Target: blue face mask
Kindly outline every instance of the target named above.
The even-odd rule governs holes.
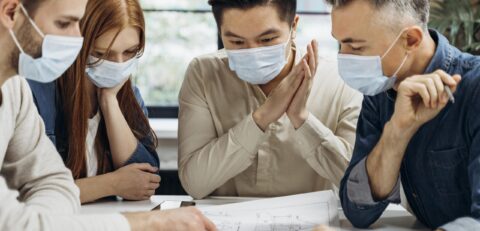
[[[42,50],[42,57],[35,59],[31,56],[25,53],[15,35],[11,29],[9,32],[13,40],[21,53],[19,59],[19,75],[31,80],[44,83],[53,82],[63,74],[73,63],[77,57],[83,45],[83,38],[81,37],[53,36],[55,35],[44,35],[35,23],[28,15],[22,4],[20,7],[36,31],[43,37]]]
[[[127,80],[133,73],[137,69],[139,58],[135,57],[127,61],[122,63],[118,63],[100,59],[89,55],[89,59],[88,63],[90,64],[86,71],[87,74],[92,83],[99,88],[112,88],[118,86]]]
[[[383,56],[363,56],[339,54],[338,57],[338,66],[340,75],[346,83],[346,84],[355,89],[368,96],[373,96],[381,93],[393,88],[396,82],[398,74],[408,59],[408,52],[400,65],[392,76],[388,77],[383,74],[382,61],[384,58],[391,50],[404,32],[403,30],[388,49]]]
[[[286,59],[287,49],[291,39],[286,42],[278,45],[250,49],[234,50],[226,50],[228,56],[230,69],[235,72],[240,79],[254,85],[265,84],[271,81],[280,74],[287,63],[288,57]]]

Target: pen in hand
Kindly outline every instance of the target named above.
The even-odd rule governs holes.
[[[453,104],[455,103],[455,99],[452,93],[450,88],[447,86],[446,86],[445,90],[450,100]]]

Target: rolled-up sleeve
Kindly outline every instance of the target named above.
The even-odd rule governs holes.
[[[156,151],[150,148],[149,149],[145,143],[150,143],[150,141],[144,141],[144,143],[140,142],[139,141],[135,150],[132,154],[130,158],[126,161],[125,166],[130,164],[139,163],[147,163],[155,167],[160,167],[158,156]]]
[[[347,195],[350,200],[358,205],[370,206],[374,206],[380,203],[373,198],[367,171],[366,166],[366,158],[365,158],[361,161],[353,168],[347,181]],[[391,193],[385,201],[396,203],[400,203],[400,197],[401,199],[400,190],[400,178]]]
[[[383,125],[378,117],[379,114],[374,97],[365,97],[357,126],[356,141],[351,162],[342,180],[340,190],[340,196],[341,202],[345,215],[354,226],[360,228],[367,228],[379,218],[387,207],[390,202],[389,200],[382,201],[374,203],[367,203],[369,198],[363,198],[364,195],[372,194],[370,190],[365,188],[369,187],[368,181],[368,177],[363,177],[364,182],[360,182],[362,173],[366,173],[365,164],[365,159],[375,147],[380,139],[383,129]],[[357,192],[353,194],[350,192],[356,190],[365,190],[362,192]],[[351,190],[352,185],[355,188]],[[355,178],[360,176],[360,178]]]

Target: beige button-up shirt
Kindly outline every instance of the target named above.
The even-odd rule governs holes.
[[[336,190],[349,163],[355,140],[355,133],[358,116],[361,108],[362,95],[346,86],[339,76],[335,59],[321,58],[313,87],[307,105],[310,115],[304,124],[296,131],[286,114],[263,132],[253,120],[252,113],[268,99],[259,86],[250,84],[240,79],[229,68],[226,52],[222,50],[216,53],[196,58],[190,63],[179,97],[180,108],[179,117],[179,176],[186,191],[195,198],[203,198],[210,195],[225,196],[267,197],[289,195],[331,189]],[[300,61],[301,55],[297,55],[296,62]]]

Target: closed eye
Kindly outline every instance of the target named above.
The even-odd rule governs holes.
[[[138,53],[137,49],[133,50],[128,50],[124,52],[124,54],[129,55],[133,55],[137,53]]]
[[[93,56],[98,57],[104,57],[105,53],[100,52],[98,51],[94,51],[93,54]]]
[[[352,51],[356,52],[360,52],[364,50],[364,47],[360,47],[356,48],[357,47],[351,47]]]
[[[58,28],[61,29],[67,29],[72,23],[73,22],[67,21],[56,21],[55,23]]]
[[[262,43],[269,43],[273,41],[279,37],[272,37],[270,38],[266,38],[261,40]]]
[[[243,45],[245,43],[242,41],[231,41],[232,44],[239,46]]]

